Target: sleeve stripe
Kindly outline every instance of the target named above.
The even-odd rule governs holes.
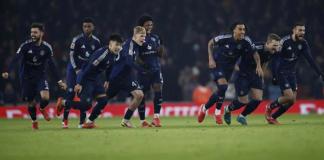
[[[94,59],[93,65],[96,66],[106,57],[108,53],[108,49],[106,49],[104,53],[101,55],[95,60]]]
[[[128,51],[129,55],[133,55],[133,49],[134,45],[132,41],[130,43],[129,49],[129,53]]]
[[[47,46],[50,50],[51,54],[52,57],[53,55],[53,50],[51,45],[45,41],[43,41],[43,44]]]
[[[70,57],[70,60],[71,64],[74,69],[77,68],[74,58],[74,51],[70,51],[70,55],[69,53]]]
[[[214,42],[216,42],[216,44],[219,40],[229,38],[233,36],[231,34],[227,34],[225,35],[221,35],[217,36],[214,38]]]

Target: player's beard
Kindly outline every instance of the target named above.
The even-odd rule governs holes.
[[[33,37],[31,37],[32,41],[36,43],[39,43],[41,40],[41,38]]]
[[[303,40],[304,39],[304,35],[299,35],[298,38],[299,40]]]
[[[295,38],[297,40],[303,40],[304,39],[304,35],[297,35],[296,33]]]

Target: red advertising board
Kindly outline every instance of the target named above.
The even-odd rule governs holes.
[[[161,112],[161,116],[172,117],[174,116],[177,117],[195,116],[198,112],[199,106],[191,102],[165,102],[162,106]],[[312,113],[320,114],[324,114],[324,100],[299,100],[288,110],[288,114],[297,114],[306,115]],[[17,106],[0,106],[0,118],[10,119],[15,118],[29,118],[28,112],[26,106],[22,105]],[[116,104],[108,104],[101,114],[102,117],[119,117],[123,115],[127,108],[127,104],[121,103]],[[264,114],[265,107],[270,101],[263,101],[253,114]],[[54,103],[51,103],[47,108],[50,116],[53,117],[55,116],[55,112]],[[154,111],[152,102],[147,104],[146,113],[148,115],[152,115]],[[70,118],[77,118],[80,113],[76,110],[71,110]],[[213,114],[215,107],[213,107],[209,110],[209,114]],[[239,113],[242,109],[238,110],[233,113],[235,114]],[[38,111],[37,117],[42,118],[42,117]],[[135,112],[134,117],[138,116],[137,112]],[[228,105],[228,102],[225,102],[224,105]]]

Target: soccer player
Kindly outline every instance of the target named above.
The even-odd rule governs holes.
[[[139,72],[138,79],[139,83],[143,90],[144,94],[150,91],[152,86],[154,93],[154,115],[153,120],[151,124],[156,127],[161,127],[160,116],[161,104],[163,101],[162,95],[162,91],[163,79],[161,69],[160,58],[165,54],[164,52],[165,50],[158,35],[152,33],[153,28],[154,24],[153,18],[149,15],[142,15],[138,20],[138,25],[145,28],[147,34],[145,39],[145,43],[140,48],[139,56],[139,60],[143,63],[141,65],[149,69],[151,73],[143,72]],[[151,126],[145,121],[145,96],[138,108],[139,116],[141,121],[142,127],[147,127]]]
[[[108,100],[106,95],[103,81],[100,80],[101,73],[112,67],[116,58],[120,51],[122,46],[122,40],[121,36],[116,34],[112,34],[108,41],[108,45],[99,49],[92,54],[87,62],[84,62],[84,64],[77,75],[76,84],[74,88],[74,92],[79,95],[81,101],[63,100],[58,104],[58,111],[62,110],[62,108],[67,108],[65,107],[78,109],[82,112],[86,113],[85,112],[90,109],[92,105],[92,100],[94,96],[97,102],[94,108],[104,108],[106,105]]]
[[[218,89],[217,92],[212,95],[211,96],[206,104],[202,104],[199,110],[198,115],[198,121],[200,124],[204,120],[207,110],[211,107],[217,102],[216,106],[215,115],[215,120],[217,124],[222,124],[221,109],[225,96],[226,91],[228,86],[228,81],[232,74],[233,69],[238,58],[246,54],[253,54],[254,59],[256,64],[256,74],[262,77],[263,73],[260,62],[260,58],[257,52],[255,52],[254,45],[249,37],[245,36],[246,30],[246,25],[241,22],[235,22],[231,28],[232,34],[220,35],[210,40],[208,44],[208,52],[209,66],[210,70]]]
[[[320,77],[324,80],[324,75],[316,63],[315,63],[310,51],[310,48],[307,42],[304,38],[305,32],[305,25],[301,23],[295,23],[292,29],[292,34],[284,37],[280,42],[282,47],[279,56],[277,67],[275,71],[273,82],[278,82],[283,95],[268,105],[266,109],[266,119],[269,124],[281,124],[277,120],[278,116],[279,117],[284,113],[295,103],[296,99],[297,90],[296,73],[296,65],[301,56],[304,56],[308,62]],[[274,108],[278,108],[274,113],[273,112]]]
[[[139,52],[139,47],[142,46],[145,40],[146,33],[145,28],[140,26],[136,26],[133,30],[133,36],[129,39],[124,42],[122,49],[115,61],[115,62],[111,70],[109,68],[106,72],[107,79],[105,83],[106,93],[109,99],[115,97],[120,91],[124,91],[128,93],[133,96],[133,98],[127,110],[121,123],[121,126],[129,128],[133,128],[134,127],[130,121],[134,111],[135,111],[141,102],[144,96],[143,92],[140,87],[136,79],[136,75],[134,73],[135,70],[139,71],[144,72],[143,68],[136,64],[136,59]],[[82,126],[85,128],[94,128],[95,126],[94,122],[96,118],[100,115],[101,111],[105,107],[94,107],[91,114],[86,123]]]
[[[253,112],[258,106],[262,102],[264,82],[263,77],[257,75],[255,71],[256,65],[251,54],[244,54],[241,58],[239,65],[238,77],[235,81],[235,85],[237,96],[238,94],[238,99],[231,102],[231,104],[225,107],[224,120],[229,126],[231,123],[231,112],[240,108],[246,105],[246,106],[242,112],[237,118],[238,122],[243,125],[247,125],[246,116]],[[271,60],[273,56],[277,53],[279,49],[279,44],[280,38],[278,35],[271,33],[273,34],[269,34],[265,43],[256,43],[255,48],[259,55],[261,61],[261,65],[265,65],[269,61]],[[250,101],[248,96],[250,91]]]
[[[82,21],[82,25],[83,33],[80,34],[73,38],[72,42],[70,46],[69,61],[67,68],[66,78],[67,84],[67,90],[65,98],[66,101],[71,101],[76,97],[74,91],[74,87],[76,84],[76,78],[83,64],[89,60],[89,58],[94,52],[95,51],[100,48],[100,41],[97,37],[93,35],[93,32],[95,28],[94,21],[92,18],[87,17]],[[63,117],[62,128],[68,128],[68,118],[70,110],[70,107],[65,107],[64,110]],[[83,123],[86,117],[86,113],[84,112],[80,112],[80,118],[79,129]],[[61,103],[63,99],[61,96],[56,103],[61,104]],[[57,115],[58,117],[61,113],[57,111]]]
[[[47,80],[46,76],[46,72],[47,64],[49,68],[50,68],[54,75],[54,77],[60,87],[64,89],[67,86],[59,78],[57,70],[52,58],[53,56],[53,51],[51,45],[43,40],[44,30],[44,25],[40,23],[32,23],[31,28],[30,34],[31,38],[20,45],[15,57],[10,64],[8,71],[2,73],[2,77],[6,79],[9,77],[9,73],[13,70],[15,64],[20,61],[19,76],[22,90],[22,94],[23,100],[27,102],[28,107],[28,111],[32,120],[32,129],[38,129],[38,124],[36,114],[36,96],[40,93],[40,111],[43,115],[46,121],[50,121],[50,118],[48,114],[45,109],[49,102],[49,89]]]

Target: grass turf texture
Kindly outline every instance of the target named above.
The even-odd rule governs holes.
[[[108,159],[115,160],[120,159],[135,160],[139,159],[162,160],[177,159],[175,160],[220,159],[256,160],[265,159],[290,159],[294,160],[303,159],[323,159],[324,155],[324,116],[303,116],[285,115],[279,120],[285,125],[275,126],[265,124],[264,116],[250,116],[248,120],[250,126],[240,126],[233,117],[231,126],[224,125],[220,126],[216,126],[213,119],[209,117],[205,119],[204,123],[198,124],[195,117],[179,118],[162,118],[163,128],[137,128],[133,129],[123,128],[119,126],[121,118],[100,119],[96,122],[99,128],[90,130],[88,129],[76,129],[78,120],[71,120],[70,125],[70,129],[65,130],[61,129],[61,122],[57,119],[47,122],[40,120],[40,129],[37,131],[31,131],[31,124],[29,120],[0,120],[0,159],[5,160],[13,160],[17,159],[24,160],[57,160]],[[139,126],[139,122],[138,118],[133,118],[133,123]]]

